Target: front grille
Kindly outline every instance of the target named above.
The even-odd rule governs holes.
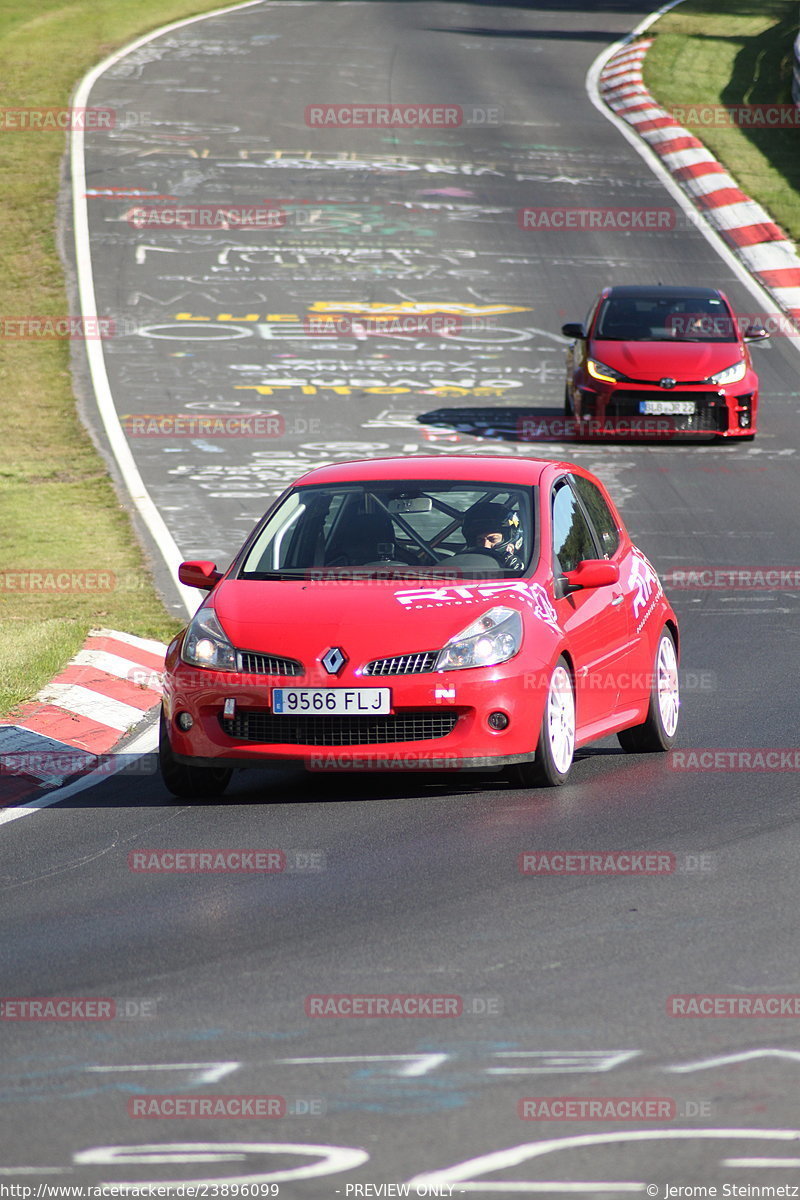
[[[447,736],[455,727],[459,715],[452,711],[421,711],[383,716],[327,716],[305,715],[278,716],[267,710],[239,710],[233,719],[219,718],[225,734],[240,740],[272,744],[319,746],[344,746],[377,745],[411,741],[431,740]]]
[[[377,676],[415,674],[424,673],[433,671],[438,655],[438,651],[413,653],[384,658],[372,661],[365,666],[363,671],[364,675]]]
[[[639,418],[643,420],[666,420],[678,432],[725,432],[728,427],[728,410],[724,399],[715,392],[707,392],[668,390],[651,391],[617,390],[612,393],[606,406],[605,415],[609,418]],[[649,414],[640,413],[639,404],[644,401],[679,402],[690,402],[695,404],[696,410],[693,415]]]
[[[293,659],[256,652],[238,651],[238,666],[240,671],[248,674],[282,676],[299,676],[304,674],[303,664]]]

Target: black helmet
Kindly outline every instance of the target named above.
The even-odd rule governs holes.
[[[521,553],[524,540],[522,531],[517,513],[506,510],[502,504],[485,501],[480,501],[467,510],[462,521],[462,531],[468,546],[482,535],[499,532],[502,536],[502,541],[491,549],[491,553],[507,566],[518,567],[522,565]]]

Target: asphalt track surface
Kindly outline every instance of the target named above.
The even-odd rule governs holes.
[[[3,1022],[0,1185],[260,1178],[296,1199],[355,1195],[354,1185],[399,1183],[527,1143],[529,1148],[461,1172],[479,1194],[491,1190],[620,1195],[668,1185],[800,1184],[797,1019],[681,1019],[666,1015],[669,995],[796,992],[797,772],[673,770],[660,758],[623,755],[611,741],[580,753],[569,787],[531,793],[487,775],[413,777],[254,772],[237,777],[224,803],[176,805],[153,773],[120,777],[2,828],[0,952],[4,996],[114,997],[121,1015],[111,1022]],[[126,220],[130,198],[94,194],[90,206],[97,308],[138,330],[106,342],[108,371],[119,414],[272,411],[286,422],[280,440],[130,438],[138,466],[182,553],[226,562],[264,505],[306,465],[359,454],[482,449],[577,459],[608,481],[635,538],[659,568],[787,566],[798,564],[796,351],[781,336],[755,351],[762,381],[761,433],[753,445],[578,446],[513,440],[519,411],[559,416],[563,391],[561,321],[580,318],[606,281],[721,285],[744,313],[759,305],[725,261],[679,212],[675,228],[655,234],[521,231],[515,221],[520,206],[675,206],[634,150],[588,101],[583,80],[596,54],[647,14],[646,4],[610,4],[273,3],[195,23],[152,42],[100,78],[91,102],[147,116],[148,124],[88,139],[88,189],[136,189],[189,203],[281,201],[295,222],[277,231],[141,231]],[[682,748],[795,747],[798,594],[784,590],[675,591],[683,638]],[[313,303],[506,305],[498,337],[413,340],[308,338],[303,322]],[[347,131],[306,127],[306,104],[358,100],[452,103],[502,109],[502,121],[450,130]],[[299,869],[276,874],[142,874],[128,868],[128,853],[145,848],[282,848]],[[517,856],[529,850],[673,852],[678,869],[662,877],[524,877]],[[460,995],[471,1014],[449,1019],[316,1019],[305,1016],[304,997],[323,993]],[[275,1120],[132,1119],[126,1109],[132,1096],[279,1095],[298,1113]],[[668,1120],[520,1120],[518,1101],[532,1097],[656,1097],[675,1102]],[[285,1177],[323,1159],[339,1173]],[[267,327],[247,337],[217,338],[235,325]]]

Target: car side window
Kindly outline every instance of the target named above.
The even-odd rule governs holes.
[[[556,486],[553,497],[552,512],[554,573],[558,574],[572,570],[583,560],[597,557],[598,552],[591,529],[578,502],[577,497],[565,479]]]
[[[571,476],[571,480],[587,511],[595,531],[600,541],[605,557],[611,557],[619,547],[620,537],[616,522],[599,488],[591,481],[581,476]]]

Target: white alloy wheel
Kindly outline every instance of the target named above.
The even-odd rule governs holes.
[[[553,763],[559,774],[564,775],[568,772],[573,758],[575,742],[575,701],[570,675],[563,663],[558,662],[550,682],[546,706],[544,735],[548,741]]]
[[[674,643],[670,635],[665,630],[661,635],[656,662],[658,705],[664,732],[669,739],[673,738],[677,729],[680,702],[679,693],[677,658]]]
[[[673,746],[678,726],[680,703],[677,653],[673,634],[665,625],[661,630],[654,660],[649,705],[645,720],[639,724],[620,731],[617,735],[620,744],[625,751],[634,753],[667,751]]]

